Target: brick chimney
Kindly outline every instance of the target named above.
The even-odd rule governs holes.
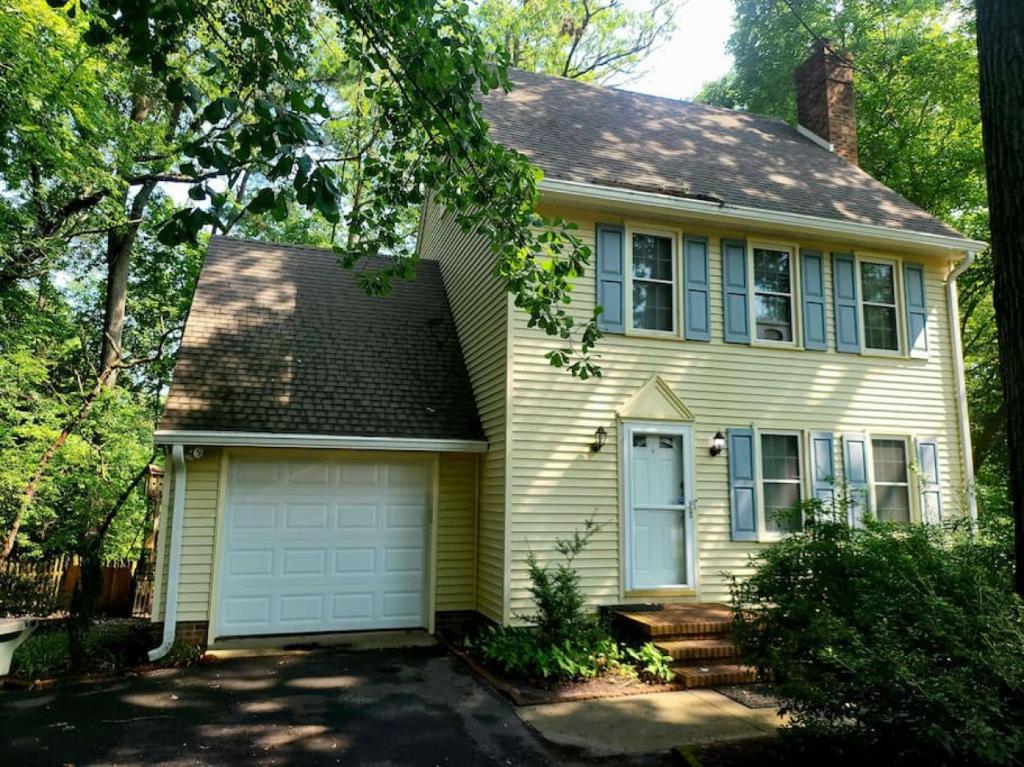
[[[799,124],[833,145],[837,154],[854,164],[858,164],[856,118],[853,85],[853,69],[851,57],[846,52],[837,52],[830,48],[828,41],[819,39],[812,44],[809,57],[794,71],[796,89]]]

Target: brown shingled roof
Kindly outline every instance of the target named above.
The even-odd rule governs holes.
[[[168,400],[159,428],[166,430],[201,430],[437,439],[483,440],[483,432],[437,263],[419,262],[414,280],[398,280],[388,297],[369,297],[358,285],[353,271],[341,269],[332,251],[215,237],[210,242],[181,347]]]
[[[522,153],[551,179],[721,199],[726,204],[955,237],[958,233],[851,164],[800,134],[794,127],[774,118],[580,83],[576,81],[515,70],[510,73],[515,89],[510,93],[492,92],[482,100],[494,139]]]

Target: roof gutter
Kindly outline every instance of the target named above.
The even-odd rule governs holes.
[[[258,447],[336,449],[399,451],[459,452],[483,453],[488,450],[488,442],[475,440],[400,438],[274,433],[192,430],[158,430],[155,434],[156,444],[213,446],[224,447]]]
[[[161,644],[148,653],[149,661],[157,661],[167,655],[174,642],[176,630],[178,591],[181,562],[181,553],[183,534],[186,486],[186,464],[183,444],[177,444],[172,447],[171,454],[174,471],[174,500],[173,505],[168,570],[165,593],[164,618]]]
[[[592,202],[596,200],[610,203],[639,206],[675,214],[689,214],[727,225],[746,226],[753,224],[797,229],[827,238],[843,235],[856,238],[962,253],[968,250],[978,251],[986,247],[986,243],[955,236],[932,234],[801,214],[768,210],[679,197],[671,195],[586,183],[545,178],[540,181],[539,188],[542,193]]]
[[[973,460],[973,452],[969,421],[969,416],[961,331],[960,327],[957,280],[974,262],[977,254],[974,250],[966,252],[966,256],[950,273],[946,286],[951,343],[953,351],[954,370],[958,416],[958,423],[961,439],[962,461],[969,523],[973,535],[977,529],[977,500]]]

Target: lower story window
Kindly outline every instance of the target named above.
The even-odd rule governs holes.
[[[872,461],[874,477],[874,491],[876,515],[880,521],[887,522],[910,523],[910,506],[909,477],[907,457],[907,442],[902,439],[872,439]]]
[[[800,440],[797,435],[764,433],[761,437],[762,482],[765,516],[765,530],[769,532],[792,532],[802,529],[802,517],[800,506],[802,500],[802,485],[800,451]]]

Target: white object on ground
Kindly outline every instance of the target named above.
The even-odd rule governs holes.
[[[36,622],[31,619],[18,618],[20,619],[0,619],[0,676],[8,675],[14,652],[29,636],[35,630]]]

